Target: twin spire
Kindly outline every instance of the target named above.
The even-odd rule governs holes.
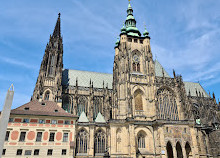
[[[54,30],[52,37],[61,37],[61,28],[60,25],[61,27],[61,23],[60,16],[61,14],[59,12],[58,17]]]

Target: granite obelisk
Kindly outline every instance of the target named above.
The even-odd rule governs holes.
[[[8,90],[5,101],[2,112],[1,111],[0,120],[0,158],[2,157],[2,153],[4,145],[5,137],[7,129],[9,119],[10,115],[11,108],[14,94],[14,88],[12,84]]]

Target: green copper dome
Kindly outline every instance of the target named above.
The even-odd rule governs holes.
[[[141,35],[140,31],[136,28],[136,21],[133,15],[133,10],[130,3],[129,3],[127,11],[127,17],[125,22],[126,32],[127,34],[133,36],[140,37]]]
[[[126,33],[126,29],[123,23],[123,27],[121,29],[121,33]]]
[[[117,40],[115,44],[115,47],[118,47],[120,40],[119,42],[119,38],[117,38]]]
[[[143,34],[145,37],[149,37],[149,33],[146,28],[145,26],[145,30]]]

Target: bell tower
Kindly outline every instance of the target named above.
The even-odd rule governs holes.
[[[58,17],[52,37],[50,34],[50,38],[49,42],[46,47],[43,59],[41,63],[39,74],[35,87],[32,98],[33,100],[37,100],[42,101],[40,100],[58,101],[61,99],[62,89],[61,81],[62,79],[63,59],[63,46],[61,34],[61,25],[60,14],[59,12]]]
[[[142,37],[140,32],[136,26],[136,21],[133,15],[133,10],[129,1],[127,12],[127,17],[124,25],[121,30],[120,39],[117,40],[115,47],[115,54],[113,72],[113,103],[114,101],[113,115],[114,119],[122,119],[131,118],[148,120],[152,120],[156,117],[155,96],[155,75],[154,64],[150,44],[150,39],[149,34],[146,27]]]

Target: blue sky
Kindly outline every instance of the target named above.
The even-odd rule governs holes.
[[[15,89],[15,94],[12,108],[15,108],[29,101],[33,92],[39,71],[40,65],[49,36],[53,31],[59,11],[61,14],[61,26],[63,38],[64,50],[64,68],[111,73],[113,69],[114,49],[114,44],[120,32],[123,22],[126,18],[127,0],[67,0],[63,1],[53,0],[40,0],[36,1],[24,0],[1,1],[0,10],[0,68],[0,111],[2,108],[7,90],[13,82]],[[184,81],[200,82],[207,91],[215,92],[217,98],[220,98],[220,11],[220,1],[214,0],[180,0],[176,1],[172,0],[133,0],[131,3],[134,10],[134,15],[137,21],[137,26],[143,34],[145,22],[151,37],[151,45],[153,54],[165,68],[171,76],[173,68],[178,74],[182,74]]]

